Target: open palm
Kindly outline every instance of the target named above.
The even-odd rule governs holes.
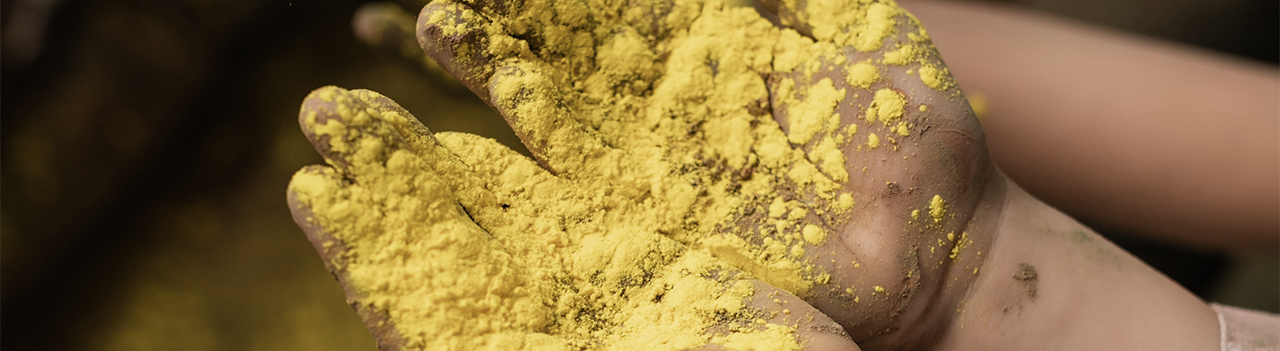
[[[979,269],[993,224],[979,204],[990,203],[992,169],[975,119],[918,24],[893,3],[773,4],[775,14],[795,30],[779,29],[752,10],[713,3],[623,2],[586,5],[576,1],[435,2],[419,15],[419,39],[427,53],[502,114],[532,152],[541,167],[487,139],[461,134],[433,135],[395,103],[373,92],[324,88],[309,96],[300,117],[305,132],[334,168],[312,167],[299,172],[290,187],[295,217],[347,289],[353,303],[387,348],[417,347],[460,338],[491,347],[513,342],[581,347],[611,347],[649,340],[677,349],[709,344],[767,346],[747,335],[798,334],[807,347],[840,346],[842,338],[827,315],[866,349],[917,348],[941,332]],[[423,330],[468,313],[489,314],[490,325],[475,326],[459,318],[455,330]],[[460,292],[463,296],[440,297],[440,291]]]

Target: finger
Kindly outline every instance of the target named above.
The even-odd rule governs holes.
[[[339,282],[351,305],[374,336],[380,350],[400,350],[405,344],[405,339],[390,321],[387,313],[355,300],[360,296],[359,290],[350,282],[346,269],[348,262],[343,254],[346,250],[346,245],[325,230],[309,204],[318,201],[326,201],[317,198],[317,194],[336,194],[342,192],[346,186],[341,175],[332,168],[313,164],[300,170],[294,175],[287,192],[287,202],[295,223],[300,227],[321,257],[327,269]],[[300,189],[309,188],[317,190],[300,195]]]
[[[413,115],[393,100],[374,91],[362,89],[350,90],[348,94],[365,106],[380,112],[372,116],[381,120],[397,132],[400,139],[404,140],[410,150],[424,158],[437,174],[450,183],[452,188],[456,191],[466,179],[472,178],[472,174],[460,162],[457,155],[440,144],[434,134]]]
[[[324,157],[338,169],[317,173],[311,168],[298,173],[289,185],[296,217],[347,291],[348,297],[376,335],[388,338],[386,348],[416,348],[434,344],[464,342],[463,349],[477,348],[495,335],[531,336],[545,324],[544,290],[533,284],[526,268],[505,251],[482,229],[474,223],[446,184],[383,117],[370,93],[349,92],[329,86],[312,94],[303,110],[303,126]],[[477,311],[495,311],[477,319]]]
[[[476,176],[469,166],[463,163],[454,152],[441,145],[429,129],[393,100],[376,92],[360,89],[349,91],[334,87],[325,87],[317,90],[306,100],[301,118],[304,130],[325,159],[346,173],[367,172],[352,167],[376,168],[389,159],[388,154],[400,150],[409,151],[427,167],[428,171],[439,177],[458,198],[468,200],[459,202],[464,213],[475,209],[493,207],[492,196],[484,186],[483,179]],[[354,146],[368,145],[364,151],[350,150]]]
[[[494,69],[495,59],[490,48],[493,35],[499,30],[488,18],[465,4],[451,1],[439,1],[426,5],[419,14],[417,24],[417,39],[422,50],[445,70],[484,101],[490,102],[487,84]],[[518,50],[518,46],[521,42],[504,35],[499,35],[500,40],[509,50]],[[527,43],[524,50],[527,51]]]
[[[409,150],[424,161],[431,170],[442,177],[450,186],[451,190],[458,191],[475,188],[470,181],[474,178],[466,166],[461,164],[456,155],[441,146],[428,128],[420,123],[415,117],[392,100],[376,92],[360,89],[350,91],[332,86],[314,90],[305,100],[300,116],[300,122],[306,135],[326,161],[346,173],[357,172],[350,168],[356,160],[368,165],[374,160],[384,160],[388,153],[398,150]],[[356,148],[358,143],[375,144],[379,147],[368,147],[359,152]]]
[[[447,73],[439,64],[427,57],[420,47],[416,38],[416,20],[414,16],[406,12],[398,4],[388,2],[386,3],[373,3],[362,5],[353,16],[352,23],[353,31],[357,38],[366,45],[381,53],[392,55],[415,66],[422,68],[430,79],[454,86],[461,85]]]
[[[390,98],[370,90],[358,89],[347,93],[363,104],[378,111],[374,116],[383,121],[398,133],[399,138],[405,141],[407,148],[423,159],[431,170],[447,183],[465,210],[483,226],[476,212],[497,206],[492,200],[493,196],[485,185],[486,177],[473,171],[471,165],[465,164],[459,156],[468,154],[468,150],[453,150],[441,144],[434,134],[414,116]]]
[[[523,62],[501,67],[488,83],[493,105],[506,120],[539,162],[550,171],[557,174],[595,174],[607,157],[616,161],[620,151],[606,145],[594,131],[580,122],[566,104],[559,86],[543,73],[543,69],[533,63]]]
[[[381,112],[371,106],[359,96],[339,87],[329,86],[312,91],[305,99],[299,114],[299,123],[304,133],[325,160],[345,175],[369,172],[365,168],[379,166],[378,162],[385,162],[393,152],[402,149],[406,143],[394,129],[378,117]]]

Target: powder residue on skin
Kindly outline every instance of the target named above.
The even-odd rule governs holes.
[[[803,101],[790,105],[788,112],[790,124],[790,133],[787,138],[794,144],[806,144],[820,131],[827,126],[826,121],[828,116],[833,116],[836,105],[843,100],[845,92],[835,88],[830,79],[823,79],[813,85],[805,92]]]
[[[818,245],[824,242],[827,235],[826,230],[814,225],[806,225],[803,229],[803,237],[805,241],[813,245]]]
[[[784,0],[781,4],[791,9],[799,15],[799,20],[811,26],[814,37],[820,40],[829,41],[841,46],[851,46],[860,51],[867,52],[879,50],[883,45],[884,39],[893,33],[896,23],[892,18],[902,10],[896,6],[876,2],[870,4],[860,1],[836,1],[826,0],[805,2],[805,9],[801,11],[797,0]],[[796,25],[800,23],[783,22],[788,25]]]
[[[682,350],[715,344],[731,349],[795,350],[800,348],[795,320],[769,319],[744,302],[755,294],[749,277],[802,297],[838,290],[816,290],[835,283],[829,268],[811,258],[849,219],[857,204],[845,185],[858,180],[849,174],[846,153],[860,148],[856,115],[841,116],[837,108],[881,80],[882,67],[875,59],[848,64],[840,46],[868,53],[909,44],[912,59],[931,49],[922,30],[908,44],[891,41],[905,13],[892,2],[816,0],[799,13],[812,29],[812,37],[775,27],[750,8],[734,8],[715,1],[673,4],[659,20],[654,13],[622,9],[592,0],[581,2],[531,0],[503,16],[482,16],[462,6],[451,8],[461,16],[433,14],[425,22],[455,34],[479,33],[487,39],[459,49],[459,61],[491,54],[489,97],[538,159],[533,161],[486,138],[446,132],[432,136],[402,109],[375,93],[324,88],[313,94],[330,105],[304,107],[304,129],[329,143],[332,170],[303,169],[289,187],[345,252],[333,260],[359,294],[358,303],[385,314],[411,348],[554,350],[571,349]],[[867,132],[866,149],[879,148],[882,134],[891,144],[910,134],[904,116],[907,99],[898,90],[877,89],[870,104],[853,108],[882,133]],[[849,68],[843,80],[814,74],[829,66]],[[941,198],[935,196],[928,213],[938,222],[943,214]],[[787,134],[769,112],[785,111]],[[774,83],[772,97],[766,78],[792,74]],[[797,10],[797,1],[783,0],[783,6]]]
[[[949,240],[953,241],[958,240],[953,247],[948,257],[953,260],[957,259],[958,255],[969,246],[972,242],[969,238],[967,232],[962,232],[959,237],[952,237],[953,234],[949,234]]]
[[[472,349],[476,348],[577,349],[605,343],[621,350],[640,345],[635,339],[661,336],[669,349],[685,349],[713,343],[754,340],[775,349],[794,349],[798,341],[779,332],[790,326],[771,324],[760,327],[729,326],[734,333],[721,339],[701,331],[721,325],[721,317],[755,319],[742,302],[753,293],[749,282],[734,278],[729,265],[636,224],[613,219],[614,225],[556,225],[558,219],[595,213],[614,199],[597,197],[595,192],[550,175],[534,162],[486,138],[445,132],[433,138],[400,138],[396,126],[410,128],[413,117],[371,106],[379,101],[329,87],[312,94],[332,101],[334,105],[305,108],[307,130],[329,139],[329,151],[341,157],[331,163],[339,170],[307,168],[295,175],[289,187],[326,230],[346,251],[333,262],[362,293],[361,303],[386,313],[410,349]],[[440,152],[446,149],[472,151],[457,155]],[[320,121],[326,115],[341,116]]]
[[[858,87],[866,89],[872,84],[878,81],[880,77],[878,70],[875,65],[868,61],[862,61],[853,64],[846,68],[845,74],[847,82],[852,86]]]
[[[919,75],[921,80],[929,87],[938,90],[945,90],[949,88],[952,83],[949,73],[946,68],[939,69],[930,64],[925,63],[919,69]]]
[[[945,202],[940,195],[934,195],[931,199],[928,205],[929,215],[933,218],[935,222],[941,221],[945,213]]]
[[[885,64],[896,65],[905,65],[909,63],[914,59],[916,47],[913,45],[904,45],[896,49],[885,53],[882,60]]]
[[[1024,262],[1019,264],[1019,270],[1013,275],[1013,279],[1017,281],[1023,285],[1027,292],[1028,297],[1034,300],[1037,295],[1037,291],[1038,275],[1034,266],[1028,263]]]
[[[906,102],[902,94],[889,88],[885,88],[876,91],[873,101],[866,111],[866,118],[869,122],[877,119],[886,125],[903,117]]]

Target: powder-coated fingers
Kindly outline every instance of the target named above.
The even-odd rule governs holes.
[[[481,182],[480,184],[468,165],[463,164],[455,153],[440,144],[433,133],[414,116],[393,100],[376,92],[362,89],[349,91],[349,94],[380,113],[373,116],[386,122],[406,143],[409,149],[424,159],[436,174],[449,183],[452,190],[456,193],[484,190]]]
[[[645,0],[625,2],[606,2],[606,6],[590,7],[582,0],[524,0],[520,1],[442,1],[426,6],[418,17],[418,40],[427,54],[484,100],[489,101],[488,91],[480,85],[493,73],[495,68],[513,60],[544,62],[555,71],[555,80],[566,85],[588,79],[598,70],[620,58],[602,57],[598,50],[608,49],[617,33],[626,33],[641,39],[641,45],[660,46],[671,34],[688,28],[698,16],[701,7],[694,5],[676,5],[672,0]]]
[[[409,144],[383,115],[381,107],[393,110],[398,107],[369,91],[350,92],[330,86],[313,92],[304,105],[301,119],[304,130],[336,170],[318,172],[313,167],[298,173],[290,183],[290,194],[300,226],[309,230],[331,269],[348,289],[348,297],[361,313],[375,335],[393,339],[388,348],[418,349],[428,345],[464,341],[457,349],[475,349],[498,338],[522,342],[527,338],[550,339],[539,331],[545,324],[547,292],[532,286],[525,268],[474,222],[457,201],[448,184],[433,171],[428,160],[411,150]],[[385,334],[386,325],[398,332]]]
[[[487,17],[464,4],[451,1],[437,1],[424,7],[418,17],[416,33],[419,44],[429,57],[484,101],[489,102],[489,93],[487,85],[495,64],[491,48],[491,34],[498,31]]]
[[[305,100],[299,114],[299,123],[304,133],[328,163],[348,175],[362,173],[367,167],[371,167],[390,158],[391,154],[406,147],[406,142],[391,126],[378,117],[382,112],[371,106],[359,96],[337,87],[329,86],[312,91]]]
[[[600,170],[590,168],[589,163],[621,152],[604,144],[596,133],[577,120],[570,109],[566,106],[561,88],[545,75],[544,70],[533,63],[523,62],[499,68],[490,81],[489,90],[493,100],[492,104],[513,128],[516,133],[541,164],[554,173],[571,177],[595,173]]]
[[[475,177],[469,166],[463,164],[453,152],[441,146],[432,133],[411,114],[389,98],[372,91],[360,89],[348,91],[337,87],[325,87],[315,91],[306,99],[300,118],[305,133],[326,161],[348,175],[376,170],[378,163],[386,163],[396,151],[409,151],[427,167],[427,171],[437,176],[448,185],[450,191],[465,198],[491,198],[481,181]]]
[[[346,271],[348,260],[345,254],[347,246],[323,227],[324,220],[314,213],[311,205],[301,200],[316,201],[312,192],[331,193],[345,192],[348,184],[344,182],[343,176],[333,168],[319,165],[311,165],[303,168],[294,175],[287,192],[287,200],[294,222],[302,229],[321,257],[327,269],[338,280],[349,300],[354,302],[360,295],[358,289],[349,282],[349,277]],[[393,323],[388,323],[388,314],[363,303],[352,303],[352,306],[374,336],[380,350],[399,350],[403,348],[405,340]],[[300,196],[299,190],[308,193]]]

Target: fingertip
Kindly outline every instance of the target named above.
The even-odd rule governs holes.
[[[332,202],[334,197],[345,187],[341,176],[333,168],[320,165],[309,165],[296,172],[291,179],[287,188],[286,198],[293,220],[304,232],[308,239],[325,260],[326,265],[330,265],[332,250],[336,242],[334,238],[326,233],[321,219],[316,216],[312,209],[318,202]]]
[[[399,113],[408,114],[392,101],[375,92],[364,90],[349,91],[332,85],[314,90],[304,101],[299,116],[300,127],[321,156],[329,163],[345,174],[352,173],[352,166],[369,166],[385,160],[396,150],[408,148],[406,140],[384,117],[384,110],[398,109]]]
[[[419,44],[428,56],[484,101],[489,101],[488,92],[485,85],[493,71],[493,58],[488,49],[490,38],[486,28],[492,24],[486,17],[466,5],[451,1],[437,1],[425,6],[418,16],[416,33]]]

